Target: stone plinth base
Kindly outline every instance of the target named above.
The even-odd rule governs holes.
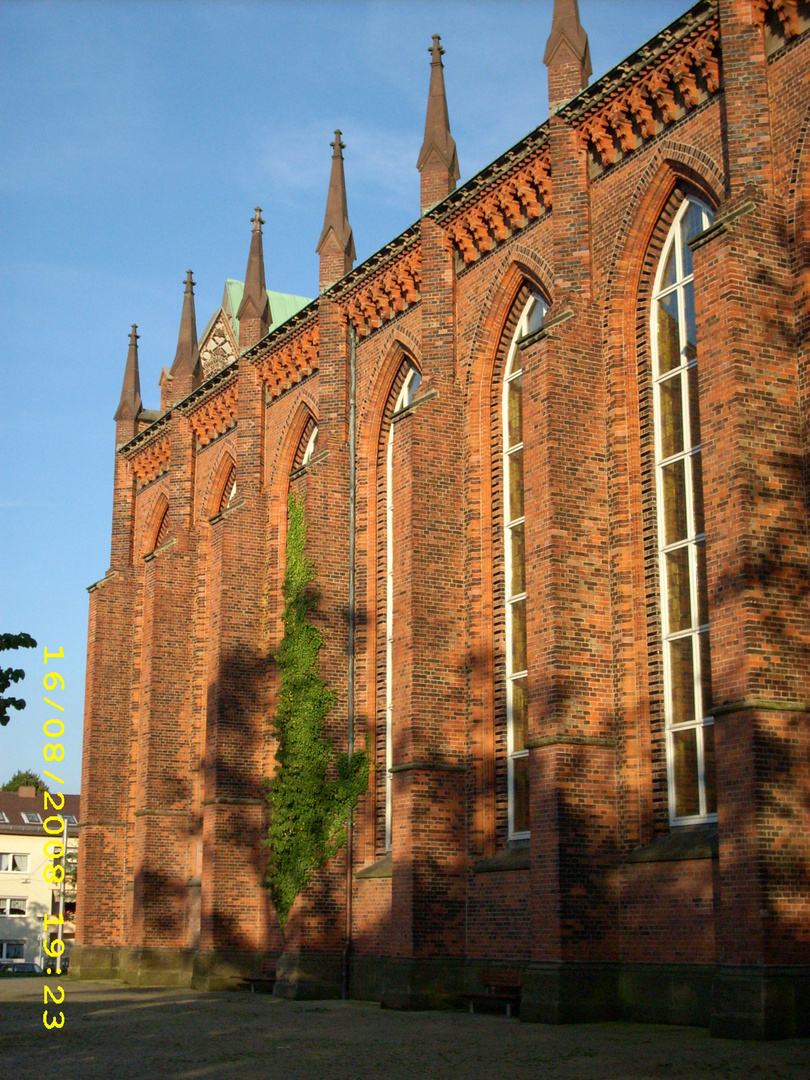
[[[712,988],[712,1003],[710,1021],[711,1034],[718,1037],[741,1039],[776,1039],[810,1035],[810,967],[789,967],[762,969],[729,966],[716,968]]]
[[[276,965],[276,980],[273,992],[275,997],[293,1000],[305,1000],[341,998],[342,953],[302,951],[285,951],[279,956]]]

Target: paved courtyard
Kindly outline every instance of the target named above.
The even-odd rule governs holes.
[[[65,982],[64,1029],[45,1031],[42,1021],[44,980],[38,979],[0,980],[0,1075],[17,1080],[41,1080],[52,1075],[62,1080],[231,1080],[363,1080],[380,1077],[390,1080],[643,1080],[660,1077],[670,1080],[807,1080],[810,1075],[810,1039],[770,1043],[743,1043],[712,1039],[701,1029],[614,1023],[557,1027],[526,1024],[500,1016],[445,1012],[397,1013],[364,1002],[282,1002],[263,994],[134,989],[113,982]],[[61,1007],[49,1005],[49,1017],[57,1016]]]

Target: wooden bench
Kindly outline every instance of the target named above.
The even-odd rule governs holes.
[[[482,970],[481,977],[482,992],[476,993],[465,993],[461,997],[468,1002],[470,1014],[474,1013],[475,1002],[503,1004],[506,1008],[506,1017],[511,1017],[512,1006],[519,1006],[521,998],[522,976],[522,971],[518,969],[496,968]]]
[[[258,990],[265,992],[272,992],[276,979],[274,959],[266,958],[262,960],[260,968],[260,974],[255,976],[247,976],[242,979],[242,985],[249,985],[250,992],[254,993]]]

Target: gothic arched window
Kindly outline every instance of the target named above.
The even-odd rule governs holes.
[[[532,294],[527,301],[516,326],[505,364],[502,405],[506,638],[506,687],[508,786],[508,830],[510,838],[526,837],[529,831],[529,792],[527,734],[528,724],[525,537],[524,500],[522,353],[518,343],[524,336],[539,328],[548,306],[538,294]]]
[[[306,466],[317,450],[318,430],[317,424],[315,424],[308,438],[303,454],[301,464]]]
[[[706,566],[696,328],[692,256],[688,241],[711,225],[712,213],[702,202],[688,197],[682,204],[669,231],[655,277],[651,316],[654,404],[656,497],[661,607],[668,778],[670,821],[681,824],[717,817]]]
[[[394,509],[394,485],[395,421],[397,414],[410,405],[414,394],[421,383],[421,374],[411,366],[406,374],[394,406],[392,418],[389,427],[386,456],[386,572],[385,625],[386,643],[385,666],[385,768],[386,772],[385,795],[385,848],[390,851],[392,844],[392,821],[393,815],[392,792],[393,742],[393,654],[394,632],[394,557],[396,538],[396,525]]]

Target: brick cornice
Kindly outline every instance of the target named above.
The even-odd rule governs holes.
[[[562,109],[558,115],[577,129],[589,156],[589,173],[594,178],[639,149],[707,101],[721,89],[720,64],[720,30],[715,5],[703,0],[654,39]]]
[[[421,300],[422,268],[421,244],[418,236],[412,235],[407,244],[380,260],[375,269],[365,276],[358,285],[342,294],[340,299],[345,309],[347,319],[351,322],[360,338],[366,337],[389,323],[400,314],[418,304]]]
[[[334,301],[343,300],[358,287],[400,255],[406,249],[419,240],[420,232],[420,223],[416,222],[394,238],[324,292],[324,296]]]
[[[810,29],[810,22],[806,10],[802,12],[799,0],[751,0],[752,23],[765,30],[766,52],[769,58],[782,47]]]
[[[171,415],[171,409],[161,415],[142,431],[129,440],[118,447],[118,452],[128,459],[161,433],[164,428],[168,428]]]
[[[274,340],[274,335],[265,340],[263,349],[256,347],[247,354],[251,363],[255,365],[270,397],[277,397],[315,372],[319,366],[319,355],[320,333],[317,311],[310,306],[310,316],[305,320],[300,321],[285,334]]]
[[[547,121],[526,136],[474,176],[432,209],[425,216],[443,224],[450,220],[466,207],[471,205],[480,197],[488,193],[542,154],[548,144],[549,131]]]
[[[578,124],[592,112],[602,108],[621,92],[629,88],[643,76],[682,50],[689,40],[710,25],[717,25],[717,0],[700,0],[693,7],[599,79],[584,90],[558,111],[557,115],[571,123]]]
[[[142,442],[134,440],[119,450],[128,461],[140,489],[169,472],[171,460],[171,428],[168,422],[172,413],[168,413],[142,434],[150,436]]]
[[[192,408],[184,410],[188,416],[191,429],[196,437],[197,448],[201,449],[218,437],[236,426],[238,405],[238,380],[234,369],[231,378],[222,381],[207,395]]]

